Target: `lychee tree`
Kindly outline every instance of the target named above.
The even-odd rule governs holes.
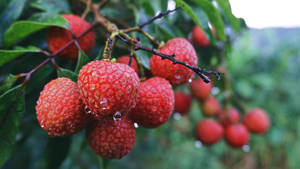
[[[152,163],[150,159],[165,150],[173,149],[175,144],[188,144],[196,142],[196,147],[203,143],[211,145],[222,139],[224,134],[228,143],[235,147],[248,146],[248,128],[255,133],[263,133],[268,130],[269,122],[267,114],[259,115],[247,115],[244,121],[238,117],[249,110],[233,91],[230,75],[226,68],[226,61],[230,54],[233,42],[246,27],[243,20],[235,17],[231,11],[229,1],[225,0],[210,1],[156,0],[151,1],[145,0],[134,1],[130,0],[44,0],[8,0],[0,2],[1,15],[0,28],[0,64],[1,68],[0,105],[1,115],[0,138],[0,166],[7,168],[89,168],[97,165],[101,168],[122,166],[126,168],[138,168],[145,163]],[[173,112],[179,102],[189,102],[182,113]],[[181,92],[186,95],[184,98],[176,99],[174,91]],[[231,117],[231,109],[238,109],[236,117]],[[256,121],[260,123],[261,128],[254,129]],[[193,169],[201,164],[190,164]],[[241,129],[245,133],[240,140]],[[157,152],[152,151],[155,144]],[[201,116],[210,116],[207,120]],[[256,116],[265,116],[263,120]],[[200,42],[206,42],[203,46]]]

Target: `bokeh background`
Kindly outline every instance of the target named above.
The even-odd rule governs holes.
[[[57,77],[55,68],[49,63],[33,75],[32,79],[26,87],[25,112],[21,119],[19,131],[15,131],[16,135],[16,142],[13,142],[13,153],[8,157],[3,157],[4,151],[0,149],[0,158],[9,160],[3,164],[3,169],[16,169],[20,168],[39,169],[71,169],[99,168],[99,163],[106,163],[107,168],[142,169],[155,169],[159,168],[172,169],[298,169],[300,165],[300,120],[299,116],[300,106],[299,102],[300,98],[300,68],[300,28],[295,27],[297,24],[286,24],[280,27],[280,20],[274,25],[259,25],[255,28],[255,23],[251,21],[251,27],[247,27],[247,15],[243,15],[245,19],[231,18],[225,12],[231,8],[220,8],[220,1],[207,1],[216,5],[224,23],[224,29],[227,37],[225,42],[220,42],[218,38],[214,39],[208,27],[209,20],[207,12],[203,8],[193,1],[186,1],[191,7],[214,45],[222,47],[223,56],[220,60],[220,52],[213,47],[209,48],[202,48],[196,47],[199,58],[199,66],[216,69],[221,66],[225,66],[230,77],[232,91],[246,109],[261,107],[268,113],[271,123],[269,131],[262,135],[251,135],[249,144],[239,149],[231,148],[224,139],[212,146],[204,146],[194,138],[194,128],[197,122],[202,119],[201,106],[196,100],[193,101],[191,110],[188,116],[174,116],[164,125],[155,129],[137,129],[137,142],[131,153],[120,160],[104,161],[97,157],[87,145],[84,131],[69,137],[57,138],[49,138],[46,133],[40,128],[36,118],[34,108],[40,92],[46,83]],[[58,0],[0,0],[0,49],[14,49],[32,45],[40,48],[47,49],[46,37],[47,29],[36,32],[25,38],[14,46],[7,48],[3,45],[4,32],[15,22],[19,20],[34,20],[38,17],[50,17],[55,14],[68,13],[80,13],[84,9],[83,5],[76,6],[76,1]],[[164,11],[175,6],[175,1],[143,0],[112,0],[101,12],[107,16],[117,19],[131,26],[146,21],[160,11]],[[185,11],[181,10],[155,22],[144,29],[160,40],[166,41],[174,37],[187,37],[195,23]],[[27,53],[0,66],[0,80],[2,81],[10,74],[17,74],[29,71],[45,59],[44,55],[33,53]],[[103,29],[98,29],[97,34],[97,45],[89,56],[93,58],[101,53],[105,40],[103,36]],[[214,78],[215,87],[213,94],[223,105],[224,101],[224,80],[216,81]],[[67,69],[74,70],[75,61],[57,60],[60,66]],[[5,135],[8,126],[0,124],[0,144],[8,140]],[[148,59],[152,56],[144,52],[139,52],[145,68],[149,68]],[[116,49],[113,54],[116,58],[129,52],[123,49]],[[173,89],[177,91],[190,92],[187,84]],[[264,17],[259,17],[261,23],[269,21]],[[272,5],[263,7],[266,14]],[[145,38],[141,37],[143,43],[150,45]],[[233,22],[238,22],[236,31]],[[87,18],[92,21],[92,13]],[[23,80],[19,80],[14,84],[20,84]],[[239,106],[232,102],[232,106]],[[283,5],[287,1],[281,1]],[[277,12],[282,14],[283,10]]]

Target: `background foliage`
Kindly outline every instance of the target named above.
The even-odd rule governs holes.
[[[224,169],[241,168],[245,169],[264,168],[272,169],[281,168],[289,168],[296,169],[299,165],[297,158],[300,154],[299,134],[300,129],[299,112],[300,108],[299,99],[300,88],[298,87],[300,70],[298,66],[300,62],[300,50],[297,44],[300,42],[299,29],[275,29],[243,31],[245,26],[243,20],[235,18],[232,14],[228,0],[217,0],[213,2],[208,0],[174,0],[184,9],[158,20],[144,29],[161,41],[166,41],[174,37],[187,37],[195,23],[201,25],[213,45],[223,49],[227,68],[230,73],[233,91],[239,99],[243,101],[247,108],[262,107],[267,111],[271,119],[271,127],[268,133],[262,136],[251,136],[250,147],[250,152],[245,152],[241,149],[234,149],[228,146],[223,140],[217,144],[210,147],[205,147],[195,143],[194,134],[194,126],[202,117],[199,103],[194,102],[189,117],[183,117],[178,120],[171,118],[169,122],[159,128],[151,130],[137,128],[137,143],[129,155],[120,160],[112,160],[107,164],[108,168],[193,168]],[[36,118],[34,108],[40,92],[45,84],[58,76],[69,76],[76,80],[76,61],[57,60],[59,65],[63,68],[62,74],[57,74],[55,67],[51,64],[47,64],[35,73],[25,88],[21,87],[22,80],[14,81],[16,75],[29,71],[47,58],[40,53],[39,49],[47,49],[46,36],[48,26],[54,25],[67,28],[68,24],[58,15],[62,13],[81,13],[85,6],[76,4],[76,0],[0,0],[0,78],[1,82],[0,91],[0,167],[7,169],[11,168],[52,169],[59,168],[63,169],[72,168],[98,168],[99,159],[86,144],[84,131],[69,137],[51,138],[40,128]],[[163,0],[112,0],[101,12],[106,16],[120,20],[119,27],[123,23],[132,26],[146,21],[160,11],[166,11],[174,2]],[[218,50],[214,47],[202,49],[197,48],[199,59],[199,66],[209,68],[215,68],[221,64]],[[100,58],[105,41],[103,37],[103,29],[97,29],[97,45],[89,55],[91,59]],[[149,69],[149,60],[150,54],[143,52],[138,52],[144,66]],[[222,92],[223,80],[215,82],[221,91],[214,94],[222,101],[225,96]],[[128,53],[127,49],[116,49],[113,53],[114,58]],[[214,38],[209,28],[209,22],[215,27],[218,38]],[[146,39],[137,33],[132,35],[140,37],[143,43],[150,47]],[[174,89],[188,91],[188,84]],[[91,13],[87,19],[93,21]]]

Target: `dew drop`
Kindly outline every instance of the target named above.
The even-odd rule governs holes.
[[[188,81],[188,83],[192,83],[193,79],[191,77]]]
[[[248,145],[244,145],[242,148],[243,151],[245,152],[249,152],[250,150],[250,146]]]
[[[176,120],[180,120],[181,118],[181,114],[177,112],[175,112],[173,116],[174,119]]]
[[[195,147],[197,148],[201,148],[202,146],[202,142],[198,140],[196,141],[195,142]]]
[[[179,75],[175,75],[175,79],[179,80],[180,78],[181,80],[181,76]]]
[[[139,127],[138,123],[134,123],[134,127],[137,128]]]
[[[107,103],[107,99],[105,98],[101,100],[100,103],[101,104],[106,104]]]
[[[87,114],[90,114],[91,112],[91,110],[87,107],[89,106],[85,106],[85,108],[84,109]]]
[[[114,115],[113,118],[115,121],[119,121],[121,118],[122,117],[121,112],[117,111]]]
[[[219,88],[215,87],[213,87],[211,93],[213,94],[211,95],[216,95],[220,92]]]

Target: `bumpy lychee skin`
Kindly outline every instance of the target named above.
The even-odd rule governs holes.
[[[174,97],[174,93],[172,87],[168,81],[162,78],[158,77],[153,77],[141,83],[138,99],[138,102],[136,106],[129,114],[131,119],[132,119],[136,122],[141,126],[147,128],[155,128],[165,123],[170,117],[174,109],[174,104],[175,100]]]
[[[184,115],[188,113],[190,109],[191,105],[192,98],[191,97],[191,96],[183,92],[175,92],[175,106],[174,111],[180,113],[182,115]]]
[[[130,57],[128,56],[122,56],[118,58],[117,61],[118,63],[127,64],[128,66],[130,59]],[[137,72],[138,74],[138,65],[136,60],[133,56],[132,59],[130,67],[134,69],[136,73]]]
[[[209,116],[213,116],[218,114],[218,113],[221,109],[220,105],[217,99],[213,98],[214,97],[210,97],[208,98],[203,102],[202,107],[202,111],[204,115]]]
[[[125,116],[118,120],[110,119],[106,119],[101,121],[97,121],[87,128],[86,135],[88,144],[94,152],[104,158],[112,159],[116,158],[119,159],[128,154],[131,150],[135,144],[136,140],[136,131],[133,122]]]
[[[242,146],[247,144],[249,139],[249,133],[246,127],[242,124],[231,124],[233,125],[229,125],[225,130],[225,136],[227,143],[234,147],[242,147]]]
[[[201,47],[205,47],[210,45],[210,41],[207,38],[203,30],[198,26],[194,26],[192,33],[192,38],[195,43],[199,46]]]
[[[204,144],[208,145],[213,144],[217,142],[223,137],[224,133],[224,129],[222,125],[216,121],[208,119],[204,119],[197,123],[195,134],[196,134],[196,138],[202,142]]]
[[[93,61],[82,67],[79,74],[78,79],[78,85],[82,99],[91,111],[91,115],[96,119],[100,119],[106,116],[112,117],[115,113],[119,113],[122,115],[124,115],[130,111],[136,105],[137,99],[137,95],[139,88],[140,84],[139,79],[136,73],[132,68],[127,65],[118,63],[114,63],[109,61]]]
[[[200,101],[203,101],[209,97],[213,86],[211,82],[207,83],[206,83],[201,79],[195,79],[191,82],[190,87],[191,92],[196,99]]]
[[[90,28],[91,24],[84,20],[80,17],[75,15],[63,14],[64,15],[60,15],[67,20],[70,26],[70,30],[64,29],[59,27],[50,27],[48,34],[47,43],[48,41],[49,50],[53,53],[57,52],[60,49],[73,39],[72,35],[69,31],[71,30],[74,35],[78,36],[86,30]],[[84,52],[88,53],[95,45],[95,41],[96,37],[94,32],[90,31],[89,33],[78,39],[78,42],[80,47]],[[62,51],[58,56],[59,57],[66,59],[71,59],[76,60],[78,56],[78,49],[75,45],[74,43],[67,48]]]
[[[162,77],[170,81],[171,84],[175,85],[179,85],[188,82],[189,79],[194,75],[193,71],[179,64],[174,64],[169,60],[165,59],[161,59],[161,57],[154,54],[150,60],[150,68],[152,73],[156,76]],[[175,38],[173,39],[168,41],[163,48],[160,49],[160,52],[164,54],[171,55],[175,53],[175,59],[185,62],[190,65],[195,67],[196,65],[197,67],[197,62],[198,62],[196,53],[194,48],[186,39],[180,38]]]
[[[240,114],[238,110],[234,108],[230,108],[229,110],[225,111],[226,110],[221,110],[218,114],[219,121],[225,126],[227,126],[231,124],[237,123],[238,122],[240,118]]]
[[[80,96],[79,90],[76,83],[67,78],[58,78],[46,84],[43,89],[37,102],[36,109],[36,113],[38,121],[41,127],[47,132],[49,136],[65,136],[70,135],[79,131],[84,128],[87,122],[88,122],[88,118],[84,111],[84,106]]]
[[[260,134],[264,133],[268,130],[269,126],[269,118],[265,111],[259,108],[255,108],[246,114],[244,118],[244,123],[247,127],[249,131],[256,134]]]

